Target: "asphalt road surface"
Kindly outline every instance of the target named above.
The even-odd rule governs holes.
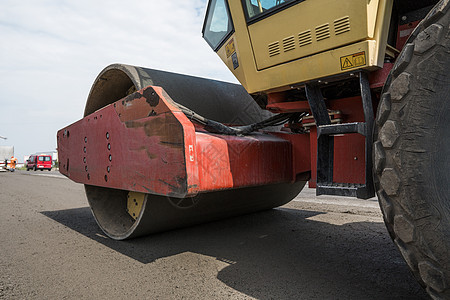
[[[33,172],[18,171],[0,174],[0,299],[261,299],[428,299],[409,271],[386,231],[376,200],[359,200],[331,197],[314,197],[314,190],[306,189],[293,201],[278,209],[229,219],[126,241],[114,241],[105,237],[93,219],[84,194],[83,186],[61,177],[58,172]]]

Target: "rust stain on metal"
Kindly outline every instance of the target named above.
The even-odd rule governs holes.
[[[139,99],[144,97],[140,92],[139,90],[139,92],[135,92],[127,96],[122,100],[122,104],[124,104],[126,102],[130,102],[134,100]]]
[[[172,114],[172,110],[168,106],[166,102],[167,101],[160,97],[158,93],[150,86],[146,88],[129,95],[123,99],[119,101],[114,104],[115,109],[119,117],[122,122],[126,122],[151,117],[155,117],[159,115],[167,113]],[[170,100],[171,105],[175,105],[172,100]]]
[[[173,182],[176,182],[177,185],[174,185],[167,182],[163,180],[159,179],[160,182],[166,185],[170,188],[171,191],[169,191],[168,196],[182,196],[186,195],[187,191],[187,181],[186,177],[180,177],[178,176],[172,179]]]
[[[147,146],[142,146],[136,149],[131,149],[129,150],[136,151],[145,151],[146,154],[148,158],[152,160],[152,159],[156,159],[159,155],[156,154],[151,152],[150,151]]]
[[[147,155],[149,158],[150,159],[155,159],[159,156],[157,154],[151,153],[147,150],[149,149],[146,150]]]
[[[160,100],[160,98],[158,94],[152,89],[154,88],[148,88],[143,91],[143,95],[146,99],[146,101],[150,106],[154,107],[158,105]]]
[[[166,114],[164,118],[153,118],[145,122],[140,124],[144,129],[146,135],[150,137],[156,136],[160,136],[160,143],[168,146],[178,148],[183,147],[184,143],[183,130],[182,126],[174,116]],[[132,126],[138,126],[140,125],[134,124],[129,124]]]
[[[146,136],[152,137],[156,136],[160,137],[160,143],[166,145],[170,147],[174,147],[178,148],[184,146],[183,127],[173,115],[165,114],[164,115],[160,115],[144,121],[126,121],[124,125],[128,128],[143,128]]]
[[[160,141],[160,144],[169,146],[170,147],[176,147],[174,148],[182,147],[183,145],[183,143],[176,143],[168,141]]]
[[[152,136],[165,136],[165,131],[166,123],[165,119],[161,118],[156,118],[145,122],[143,125],[144,130],[146,135],[151,137]]]
[[[123,101],[122,104],[116,105],[116,111],[119,117],[122,122],[127,122],[132,120],[136,120],[140,119],[145,118],[151,115],[156,115],[155,111],[151,109],[151,107],[145,102],[145,98],[140,97],[132,101],[128,102]]]
[[[151,189],[150,189],[147,187],[142,185],[142,189],[143,188],[150,194],[155,194],[155,192]]]

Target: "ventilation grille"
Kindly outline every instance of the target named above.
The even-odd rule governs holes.
[[[279,54],[280,54],[280,48],[278,40],[277,42],[274,42],[268,45],[268,49],[269,57],[275,56]]]
[[[330,38],[330,33],[329,24],[327,23],[316,27],[315,30],[316,36],[316,40],[319,41],[329,38]]]
[[[302,32],[298,34],[299,42],[299,46],[302,47],[308,45],[312,43],[311,31],[309,30]]]
[[[350,31],[350,24],[349,17],[347,16],[345,16],[334,21],[334,27],[335,35],[337,35]]]
[[[297,44],[299,48],[309,45],[313,44],[313,42],[318,42],[327,39],[331,37],[330,27],[330,23],[325,23],[314,28],[315,39],[313,41],[313,32],[311,29],[303,31],[294,36],[285,37],[282,41],[278,41],[268,44],[268,53],[269,57],[280,55],[282,51],[284,52],[288,52],[296,49]],[[350,25],[350,21],[349,16],[345,16],[334,20],[332,25],[334,30],[333,36],[336,36],[342,34],[351,30]],[[296,40],[298,36],[298,45]]]
[[[295,49],[295,40],[294,36],[291,36],[284,39],[283,40],[283,46],[284,52],[287,52]]]

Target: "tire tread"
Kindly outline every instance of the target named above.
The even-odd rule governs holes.
[[[385,85],[378,110],[374,136],[374,182],[387,229],[416,278],[424,286],[431,297],[435,299],[450,299],[450,257],[436,256],[427,244],[430,239],[424,224],[433,225],[442,221],[439,210],[416,193],[417,188],[425,184],[419,170],[427,164],[423,157],[427,153],[426,146],[417,141],[432,131],[432,125],[426,124],[412,112],[412,102],[421,103],[420,112],[432,119],[433,106],[424,99],[420,98],[419,93],[433,95],[436,91],[428,85],[426,77],[423,85],[417,84],[418,74],[429,72],[439,72],[439,69],[433,69],[434,65],[439,65],[439,56],[436,52],[450,53],[449,39],[450,35],[448,10],[450,0],[441,0],[412,34],[398,59]],[[442,248],[441,253],[450,252],[449,241],[433,241]],[[400,154],[405,151],[418,159],[414,162],[406,161]],[[433,59],[433,65],[426,68],[420,68],[428,63]],[[419,128],[416,132],[410,128],[414,126]]]

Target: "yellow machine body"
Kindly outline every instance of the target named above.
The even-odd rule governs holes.
[[[278,5],[285,3],[285,8],[281,7],[273,14],[262,14],[261,18],[252,21],[250,7],[254,10],[264,12],[260,1],[246,0],[246,6],[239,0],[229,0],[228,4],[234,29],[233,33],[215,51],[249,93],[287,90],[293,85],[360,69],[372,70],[383,66],[387,44],[386,44],[392,8],[393,0],[322,0],[291,2],[289,6],[283,1],[277,1]]]

